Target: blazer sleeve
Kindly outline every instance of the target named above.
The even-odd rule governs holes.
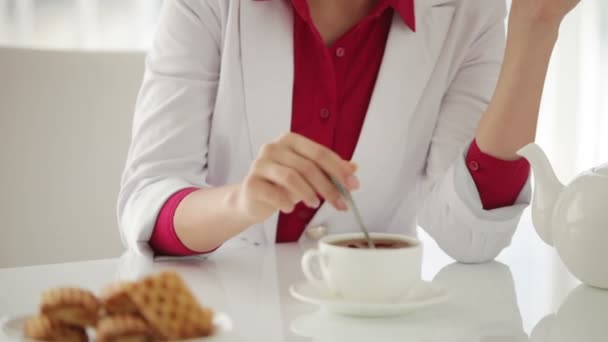
[[[131,249],[146,253],[150,252],[148,245],[160,209],[171,195],[184,188],[205,187],[209,133],[219,78],[221,47],[221,21],[219,15],[219,4],[214,1],[173,0],[165,1],[161,12],[159,24],[152,47],[146,59],[145,74],[137,102],[133,122],[131,143],[122,179],[117,208],[122,242]]]
[[[502,64],[505,45],[505,29],[504,20],[506,13],[504,2],[495,1],[493,7],[483,30],[472,42],[467,54],[455,75],[443,99],[440,112],[430,145],[423,179],[419,187],[420,198],[424,198],[417,218],[419,225],[432,236],[441,248],[452,257],[460,262],[471,263],[485,262],[494,259],[505,247],[509,245],[523,211],[530,202],[531,192],[529,179],[513,205],[492,210],[484,210],[475,184],[465,162],[467,150],[473,140],[478,121],[486,109],[493,94]],[[490,11],[485,7],[485,14]]]

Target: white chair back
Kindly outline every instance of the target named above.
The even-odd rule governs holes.
[[[129,142],[132,114],[137,92],[142,79],[144,54],[137,52],[87,52],[34,50],[15,48],[0,48],[0,267],[9,267],[115,257],[123,250],[118,233],[115,206],[121,174]]]

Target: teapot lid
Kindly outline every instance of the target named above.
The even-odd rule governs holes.
[[[592,173],[597,175],[604,176],[608,177],[608,163],[601,165],[592,169]]]

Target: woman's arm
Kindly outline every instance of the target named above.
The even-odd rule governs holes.
[[[139,96],[133,124],[133,135],[119,195],[118,210],[122,238],[130,247],[138,249],[149,243],[160,214],[167,213],[164,207],[173,195],[185,189],[198,188],[180,201],[166,228],[175,229],[169,233],[191,251],[198,252],[210,251],[255,223],[261,222],[279,210],[286,212],[293,210],[294,204],[302,201],[313,208],[320,204],[317,194],[339,210],[345,210],[346,206],[340,199],[339,193],[327,176],[332,175],[352,190],[359,185],[354,174],[356,167],[327,148],[300,136],[287,134],[268,144],[260,151],[246,178],[240,184],[212,187],[206,183],[208,146],[220,72],[222,31],[218,15],[229,2],[221,0],[211,1],[173,0],[164,3],[153,47],[148,55],[144,80]]]
[[[183,199],[177,208],[174,218],[175,231],[180,241],[190,250],[204,252],[212,250],[250,226],[263,221],[279,210],[288,213],[293,211],[295,204],[302,201],[312,208],[320,206],[317,194],[328,201],[338,210],[347,210],[346,204],[340,199],[340,195],[327,176],[331,175],[353,190],[359,186],[359,182],[355,175],[356,165],[340,158],[336,153],[325,147],[299,135],[287,133],[274,142],[265,145],[254,162],[245,180],[239,184],[195,191]]]
[[[219,1],[203,1],[175,0],[164,2],[154,40],[146,59],[145,74],[138,98],[134,115],[131,141],[118,199],[117,211],[122,239],[131,249],[143,252],[149,250],[149,240],[153,233],[159,212],[170,196],[183,189],[208,187],[206,169],[208,149],[207,142],[209,137],[218,83],[221,60],[220,38],[222,30],[218,15],[225,4]]]
[[[507,50],[504,54],[504,1],[475,2],[465,3],[476,8],[474,13],[487,13],[490,25],[475,40],[442,101],[442,106],[429,151],[427,167],[419,191],[424,200],[418,214],[418,222],[437,242],[443,250],[458,261],[469,263],[485,262],[493,259],[509,244],[524,210],[529,204],[532,192],[528,181],[513,205],[485,211],[464,155],[459,153],[471,143],[477,128],[477,142],[482,152],[504,160],[515,160],[515,150],[534,139],[539,104],[550,55],[556,40],[559,23],[578,0],[513,0],[510,22]]]
[[[479,148],[484,152],[498,158],[509,160],[519,159],[515,152],[535,139],[541,97],[550,59],[558,34],[559,27],[565,15],[575,7],[580,0],[513,0],[510,16],[505,57],[501,73],[495,93],[486,112],[482,117],[477,130],[476,137]]]

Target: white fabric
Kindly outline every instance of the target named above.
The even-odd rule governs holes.
[[[474,184],[464,162],[464,152],[473,138],[475,128],[493,93],[504,51],[504,21],[506,10],[504,0],[418,0],[416,4],[417,32],[412,32],[398,16],[394,17],[383,62],[353,160],[361,166],[358,173],[362,186],[354,195],[371,230],[416,234],[417,220],[449,255],[462,262],[482,262],[492,259],[508,244],[530,195],[529,184],[514,206],[484,212]],[[146,74],[134,118],[133,137],[119,199],[118,214],[124,242],[136,250],[150,238],[158,211],[167,198],[185,186],[218,186],[239,182],[244,178],[261,145],[275,139],[290,128],[293,73],[292,11],[288,1],[218,0],[174,0],[165,2],[154,44],[148,56]],[[325,204],[312,219],[311,226],[323,225],[332,233],[356,231],[357,227],[349,213],[340,213]],[[246,230],[235,241],[264,244],[275,242],[277,214],[270,219]]]

